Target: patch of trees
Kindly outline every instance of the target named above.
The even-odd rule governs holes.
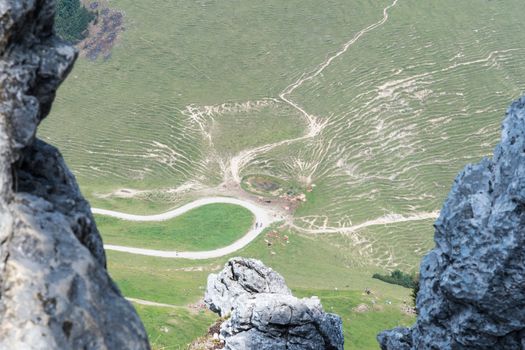
[[[389,275],[374,274],[372,277],[388,283],[393,284],[399,285],[404,287],[412,289],[411,296],[414,305],[416,305],[416,301],[419,290],[419,275],[413,274],[408,274],[403,272],[399,270],[395,270]]]
[[[374,274],[372,277],[383,281],[392,284],[394,284],[413,289],[417,283],[417,279],[415,275],[405,273],[399,270],[395,270],[389,275]]]
[[[419,275],[415,275],[417,276],[414,276],[414,285],[412,289],[411,296],[416,313],[418,314],[417,303],[417,297],[420,289],[419,280]]]
[[[80,2],[80,0],[57,0],[56,3],[55,28],[58,35],[65,40],[74,43],[80,41],[86,37],[89,24],[95,19],[96,15],[84,7]]]

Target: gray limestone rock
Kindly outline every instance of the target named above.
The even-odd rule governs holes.
[[[212,311],[224,316],[228,315],[235,308],[235,303],[240,296],[261,293],[276,293],[280,294],[291,295],[291,292],[286,285],[283,277],[265,265],[260,260],[239,258],[232,258],[226,264],[224,269],[218,274],[210,274],[208,277],[207,288],[204,300],[206,304]]]
[[[232,350],[256,349],[261,350],[318,350],[325,349],[342,350],[344,343],[341,317],[325,313],[320,302],[316,297],[299,299],[292,296],[282,277],[259,261],[252,259],[235,258],[230,260],[218,275],[210,275],[206,295],[206,302],[213,311],[231,316],[221,326],[221,337],[225,342],[225,349]]]
[[[501,143],[495,148],[493,159],[485,159],[475,165],[468,165],[458,176],[435,224],[435,248],[423,259],[420,270],[420,289],[417,299],[418,316],[416,324],[410,329],[395,329],[381,333],[378,338],[383,350],[423,349],[525,349],[525,96],[511,104],[503,123]]]
[[[35,137],[38,125],[49,113],[57,88],[71,70],[77,54],[73,48],[59,40],[53,32],[54,0],[0,0],[0,253],[0,349],[149,349],[146,332],[132,305],[124,299],[105,269],[106,260],[102,242],[88,204],[81,195],[75,180],[58,151]]]

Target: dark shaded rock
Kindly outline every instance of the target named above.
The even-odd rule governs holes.
[[[33,144],[24,150],[16,168],[16,191],[30,193],[44,199],[53,204],[55,210],[65,215],[70,227],[77,238],[92,254],[102,266],[106,266],[105,254],[102,242],[88,203],[82,196],[74,177],[65,164],[58,150],[40,140],[36,140]]]
[[[58,39],[53,32],[54,0],[0,0],[0,270],[0,349],[149,349],[147,337],[141,322],[130,303],[126,301],[108,275],[105,267],[106,261],[102,242],[88,204],[81,195],[75,180],[56,149],[34,138],[38,125],[49,113],[57,88],[70,71],[77,54],[75,50]]]
[[[253,349],[266,350],[317,350],[325,349],[342,350],[344,343],[341,317],[325,313],[317,297],[299,299],[292,296],[282,277],[259,261],[253,259],[235,258],[230,260],[218,275],[213,274],[209,276],[205,302],[214,311],[221,314],[231,316],[221,325],[221,338],[225,343],[224,349],[235,350]]]
[[[380,333],[378,336],[378,340],[381,345],[382,350],[383,349],[409,350],[412,349],[412,337],[411,330],[407,328],[399,327],[394,329]]]
[[[468,165],[457,177],[435,225],[435,236],[436,248],[423,259],[420,270],[420,290],[417,298],[418,320],[411,329],[396,329],[381,333],[378,338],[382,349],[523,349],[525,345],[525,138],[525,96],[512,104],[503,123],[501,143],[495,148],[493,159],[485,159],[475,165]]]

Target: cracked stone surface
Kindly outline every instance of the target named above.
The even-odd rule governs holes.
[[[235,350],[251,349],[268,350],[317,350],[324,349],[343,350],[344,342],[341,317],[333,314],[325,313],[320,302],[316,297],[299,299],[293,296],[286,285],[283,277],[256,259],[234,258],[227,262],[223,270],[218,274],[211,274],[208,279],[208,287],[206,293],[205,302],[211,310],[228,319],[221,326],[221,339],[225,341],[224,349]]]
[[[73,48],[56,37],[53,30],[54,0],[0,0],[0,277],[0,349],[150,349],[146,332],[132,305],[124,299],[106,271],[106,260],[101,238],[95,224],[89,205],[82,196],[76,182],[57,149],[35,138],[37,127],[50,111],[58,87],[70,71],[77,56]]]
[[[261,293],[276,293],[280,294],[291,295],[291,292],[287,286],[283,277],[268,267],[258,260],[252,259],[235,258],[228,261],[224,269],[218,274],[210,274],[208,278],[207,287],[204,301],[211,310],[223,317],[230,314],[236,305],[235,304],[240,296]]]

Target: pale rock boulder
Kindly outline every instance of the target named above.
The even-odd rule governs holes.
[[[340,317],[333,314],[325,313],[319,299],[315,297],[299,299],[293,296],[285,283],[284,278],[261,262],[255,259],[233,258],[226,264],[224,269],[218,274],[209,275],[205,301],[212,311],[227,317],[226,321],[222,323],[220,337],[225,342],[224,349],[233,350],[255,349],[260,350],[343,350],[344,344],[342,321]]]
[[[283,277],[268,267],[264,265],[261,261],[253,259],[233,258],[227,262],[225,268],[218,274],[210,274],[208,278],[207,287],[205,297],[205,302],[212,311],[217,313],[222,316],[229,315],[236,305],[235,304],[239,297],[247,295],[252,295],[260,293],[274,293],[278,294],[291,295],[291,292],[287,286]]]

